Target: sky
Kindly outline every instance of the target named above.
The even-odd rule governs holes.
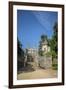
[[[22,45],[23,48],[38,48],[39,43],[41,36],[41,35],[45,34],[43,35],[47,35],[48,38],[51,38],[53,34],[53,27],[55,22],[58,22],[58,13],[57,12],[45,11],[38,11],[24,10],[17,10],[17,36]]]

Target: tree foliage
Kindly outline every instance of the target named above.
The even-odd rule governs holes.
[[[56,58],[57,57],[58,47],[58,42],[57,44],[58,38],[58,26],[57,21],[54,25],[53,30],[53,35],[50,41],[50,45],[53,58]]]
[[[46,39],[47,41],[47,35],[43,35],[45,34],[41,35],[41,40],[43,43]]]
[[[21,41],[20,43],[19,39],[17,39],[17,50],[18,56],[24,56],[24,50],[23,52]]]
[[[19,70],[20,68],[24,67],[24,50],[22,49],[22,45],[18,38],[17,38],[17,63],[19,64],[17,65],[17,70]],[[22,60],[20,61],[20,60]],[[21,62],[21,61],[23,61]]]

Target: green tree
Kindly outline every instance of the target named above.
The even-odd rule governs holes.
[[[47,35],[43,35],[45,34],[41,35],[41,40],[43,43],[46,39],[47,41]]]
[[[17,39],[17,50],[18,56],[24,56],[24,50],[23,52],[21,41],[20,43],[19,39]]]
[[[57,58],[58,46],[58,42],[57,44],[58,38],[58,26],[57,21],[54,25],[53,30],[53,35],[51,41],[50,39],[50,44],[52,55],[53,58]]]
[[[20,70],[20,68],[22,68],[24,66],[24,50],[22,49],[22,45],[18,38],[17,38],[17,63],[18,65],[17,65],[17,70]],[[20,61],[20,60],[22,60]],[[22,62],[21,62],[22,61]]]

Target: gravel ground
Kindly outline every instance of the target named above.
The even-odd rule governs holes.
[[[36,79],[49,78],[53,78],[57,77],[57,70],[48,69],[44,70],[46,69],[37,69],[34,71],[26,72],[22,72],[18,74],[17,75],[17,79],[19,80],[23,79],[21,80],[30,79]]]

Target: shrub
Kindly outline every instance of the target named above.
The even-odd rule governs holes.
[[[50,52],[48,52],[44,55],[48,56],[52,56],[52,53]]]
[[[58,68],[58,64],[52,64],[52,69],[57,70]]]

